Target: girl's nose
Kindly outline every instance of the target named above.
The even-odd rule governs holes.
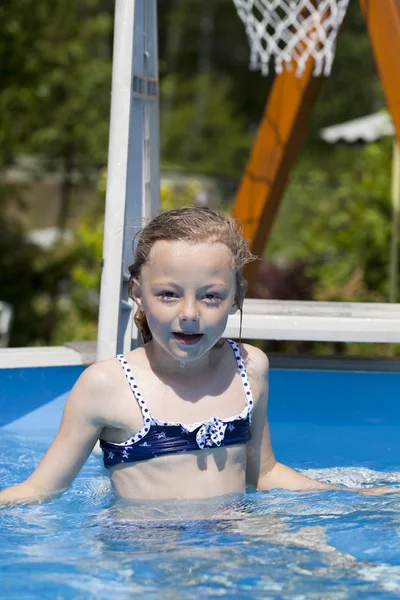
[[[195,302],[187,302],[183,307],[180,317],[182,321],[198,321],[199,319],[199,313]]]
[[[199,319],[199,313],[197,312],[196,314],[190,317],[186,315],[182,315],[181,318],[181,320],[186,322],[187,321],[197,322]]]

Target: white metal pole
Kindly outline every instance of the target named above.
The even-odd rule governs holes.
[[[122,296],[125,300],[121,321],[122,325],[119,330],[118,346],[120,352],[127,352],[137,344],[137,331],[133,321],[133,311],[129,309],[127,268],[132,261],[132,238],[145,221],[159,211],[159,122],[157,28],[157,9],[156,0],[136,0],[136,7],[133,42],[134,46],[132,69],[133,70],[128,164],[127,179],[127,200],[125,212],[125,229],[123,263],[124,267],[124,274],[122,282]]]
[[[99,323],[97,349],[97,360],[115,356],[119,321],[119,308],[121,300],[121,268],[123,256],[123,250],[128,154],[130,110],[131,100],[133,43],[133,28],[135,9],[135,0],[116,0],[115,9],[111,107],[106,200],[103,249],[102,272],[100,295]]]
[[[144,219],[159,210],[159,165],[158,97],[157,16],[156,0],[116,0],[115,15],[112,90],[107,185],[103,251],[103,267],[101,284],[97,354],[97,361],[129,350],[135,345],[132,302],[128,297],[128,266],[132,260],[132,238]],[[145,202],[145,196],[152,198],[152,202]]]

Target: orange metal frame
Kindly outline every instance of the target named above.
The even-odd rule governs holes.
[[[250,157],[243,176],[233,208],[233,214],[240,219],[243,224],[245,237],[249,240],[251,249],[256,255],[262,255],[265,247],[287,183],[289,175],[303,141],[322,80],[322,77],[312,77],[314,62],[311,58],[301,79],[296,77],[295,68],[276,76]],[[392,115],[399,143],[400,136],[400,0],[385,0],[383,8],[382,0],[359,0],[361,9],[364,15],[374,54],[389,109]],[[247,272],[250,288],[254,274],[254,268],[250,268]]]

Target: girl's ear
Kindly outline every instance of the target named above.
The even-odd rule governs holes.
[[[129,284],[129,294],[130,296],[134,301],[139,309],[143,309],[142,302],[142,292],[140,284],[138,280],[132,278]]]
[[[232,315],[236,313],[239,307],[238,306],[236,300],[232,305],[231,310],[230,308],[229,314]]]
[[[247,282],[239,270],[236,274],[236,291],[233,305],[232,306],[230,312],[231,315],[235,313],[243,308],[243,304],[246,293],[247,287]]]

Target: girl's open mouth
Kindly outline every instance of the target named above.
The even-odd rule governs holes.
[[[193,345],[197,343],[202,339],[203,335],[204,334],[197,334],[177,333],[173,333],[173,336],[176,341],[181,344],[186,345]]]

